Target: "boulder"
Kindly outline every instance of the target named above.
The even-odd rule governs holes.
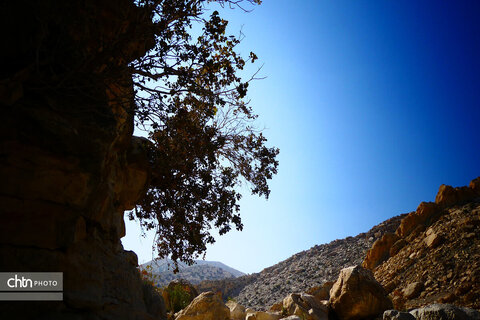
[[[394,243],[399,239],[397,234],[390,233],[385,233],[383,237],[375,242],[370,250],[367,252],[366,257],[362,264],[363,267],[372,270],[381,263],[389,258],[390,254],[390,250]]]
[[[246,316],[245,307],[232,300],[228,300],[226,304],[230,311],[230,319],[235,320],[244,320]]]
[[[280,319],[282,320],[302,320],[299,316],[295,315],[293,315],[283,318]]]
[[[469,188],[478,196],[480,196],[480,177],[477,177],[477,178],[471,181],[469,185]]]
[[[282,314],[277,313],[261,311],[259,311],[255,313],[255,319],[258,320],[278,320],[283,317],[280,315]]]
[[[322,286],[316,286],[311,288],[306,291],[306,293],[312,295],[319,301],[325,300],[329,300],[329,297],[330,291],[334,283],[335,282],[330,281],[326,281]]]
[[[327,305],[322,303],[315,298],[315,296],[304,293],[300,294],[292,293],[285,298],[283,304],[284,311],[289,315],[297,315],[303,319],[312,320],[328,319],[328,309]]]
[[[420,308],[410,311],[411,314],[418,320],[476,320],[480,319],[480,312],[472,309],[460,307],[448,304],[433,304],[428,306]]]
[[[439,244],[441,243],[442,238],[437,234],[433,232],[432,232],[424,239],[425,243],[426,244],[428,248],[434,248]]]
[[[383,320],[416,320],[416,318],[410,313],[406,312],[402,312],[395,310],[388,310],[383,313]]]
[[[380,284],[375,279],[371,271],[360,266],[355,266],[342,269],[338,278],[330,292],[330,306],[340,320],[347,319],[354,319],[371,318],[376,316],[393,307],[392,303],[387,296],[386,292]]]
[[[176,314],[175,320],[225,320],[230,319],[230,310],[223,302],[215,293],[210,291],[202,293],[193,300],[187,307]]]
[[[422,282],[414,282],[410,284],[403,290],[403,296],[408,299],[416,298],[421,292],[423,290],[424,286]]]
[[[407,243],[404,239],[400,239],[394,243],[390,249],[390,257],[392,257],[396,255]]]
[[[283,301],[279,302],[278,302],[272,305],[269,309],[269,311],[274,312],[282,312],[283,308]]]
[[[438,205],[445,207],[451,206],[457,204],[461,204],[471,200],[479,196],[472,188],[464,186],[462,187],[458,187],[454,188],[450,186],[442,184],[439,189],[438,193],[437,193],[435,201]],[[475,189],[477,183],[474,179],[471,183]]]
[[[416,211],[409,214],[402,220],[399,227],[397,228],[396,233],[400,238],[404,238],[410,234],[417,226],[433,222],[434,218],[441,212],[438,204],[431,202],[423,202],[418,206]]]
[[[251,313],[247,312],[246,315],[245,320],[256,320],[256,316],[255,313]]]

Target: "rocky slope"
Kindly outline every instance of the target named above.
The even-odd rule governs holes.
[[[199,292],[211,290],[222,293],[224,298],[231,297],[244,306],[263,311],[292,292],[304,292],[313,287],[319,287],[330,281],[334,281],[342,268],[360,264],[373,271],[376,278],[386,289],[396,308],[401,310],[417,308],[434,303],[450,303],[480,310],[480,177],[471,182],[469,187],[454,188],[442,185],[439,190],[435,202],[422,202],[416,211],[392,218],[376,226],[366,233],[311,248],[258,273],[231,280],[213,281],[206,281],[196,285]]]
[[[183,279],[188,281],[193,284],[197,284],[205,280],[217,280],[235,278],[245,274],[220,262],[214,261],[196,260],[195,264],[191,266],[186,265],[185,263],[179,262],[179,272],[175,274],[172,270],[173,262],[167,259],[150,261],[141,265],[142,268],[150,267],[151,271],[154,276],[154,281],[157,286],[162,287],[167,286],[173,279]]]
[[[440,187],[435,203],[428,203],[433,209],[428,213],[429,217],[422,219],[421,210],[426,205],[420,205],[416,212],[409,219],[405,219],[395,236],[398,240],[390,248],[387,259],[373,269],[375,276],[387,290],[397,309],[408,309],[415,308],[436,302],[443,303],[450,303],[480,310],[480,197],[479,178],[473,180],[469,187],[455,188],[444,186]]]
[[[267,311],[262,311],[246,308],[233,300],[224,303],[219,295],[212,292],[204,292],[196,297],[180,311],[174,315],[175,320],[283,320],[357,320],[361,319],[378,320],[475,320],[480,320],[480,312],[473,309],[447,304],[434,304],[406,311],[392,309],[393,305],[385,290],[374,277],[373,272],[358,265],[350,267],[341,270],[336,281],[322,288],[330,287],[330,290],[314,290],[310,293],[292,293],[287,296],[279,303],[274,305]]]
[[[315,286],[319,286],[328,281],[335,281],[340,270],[346,267],[359,264],[363,261],[366,252],[376,240],[382,237],[385,233],[392,232],[397,228],[404,214],[390,219],[374,227],[366,233],[362,233],[356,236],[333,241],[327,244],[317,245],[305,251],[300,252],[285,260],[260,272],[231,280],[203,282],[196,286],[200,292],[213,290],[221,293],[225,299],[229,297],[233,298],[244,306],[259,309],[264,309],[282,299],[291,292],[301,292]]]

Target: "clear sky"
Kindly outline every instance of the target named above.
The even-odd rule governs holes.
[[[433,201],[440,183],[461,187],[480,174],[480,1],[372,1],[266,0],[251,13],[234,10],[223,11],[223,17],[230,21],[230,33],[237,34],[241,27],[246,36],[239,50],[246,55],[253,50],[264,65],[261,74],[268,77],[249,86],[249,95],[270,144],[281,148],[279,173],[271,183],[272,192],[268,201],[248,195],[247,189],[240,206],[245,230],[217,237],[217,243],[209,247],[206,259],[219,261],[246,273],[258,272],[310,247],[367,231],[373,226],[395,215],[415,210],[421,201]],[[123,240],[124,247],[138,253],[140,263],[151,259],[151,239],[139,239],[138,228],[127,220],[127,235]]]

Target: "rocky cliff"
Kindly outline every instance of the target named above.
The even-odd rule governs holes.
[[[449,186],[442,185],[439,190],[435,202],[423,203],[412,213],[403,220],[400,226],[391,237],[395,239],[394,243],[383,248],[385,258],[377,263],[370,264],[377,280],[387,289],[397,309],[407,309],[416,308],[433,303],[448,303],[480,310],[480,190],[479,186],[480,177],[471,182],[469,187],[463,187],[453,188]],[[379,250],[374,246],[369,253]],[[368,265],[368,254],[364,265]]]
[[[12,302],[0,304],[0,319],[156,319],[164,317],[161,299],[141,282],[137,269],[137,256],[132,252],[124,251],[120,241],[125,232],[123,211],[131,208],[144,191],[148,177],[147,162],[140,138],[133,138],[133,88],[127,66],[129,62],[145,53],[153,39],[148,39],[148,16],[128,0],[62,1],[39,0],[5,2],[1,4],[0,13],[3,46],[0,73],[0,99],[2,124],[0,128],[0,250],[0,271],[33,272],[64,272],[64,301]]]

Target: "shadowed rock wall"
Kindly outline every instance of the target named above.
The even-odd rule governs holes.
[[[1,111],[0,146],[0,271],[37,272],[64,272],[64,300],[60,302],[0,302],[0,319],[164,319],[163,300],[142,284],[137,269],[137,256],[132,252],[124,251],[120,241],[125,233],[123,211],[131,208],[144,191],[148,178],[148,165],[141,139],[133,137],[133,89],[127,63],[145,53],[153,41],[148,32],[149,20],[147,15],[127,0],[55,1],[9,1],[0,4],[1,36],[3,42],[0,63],[0,101]]]

